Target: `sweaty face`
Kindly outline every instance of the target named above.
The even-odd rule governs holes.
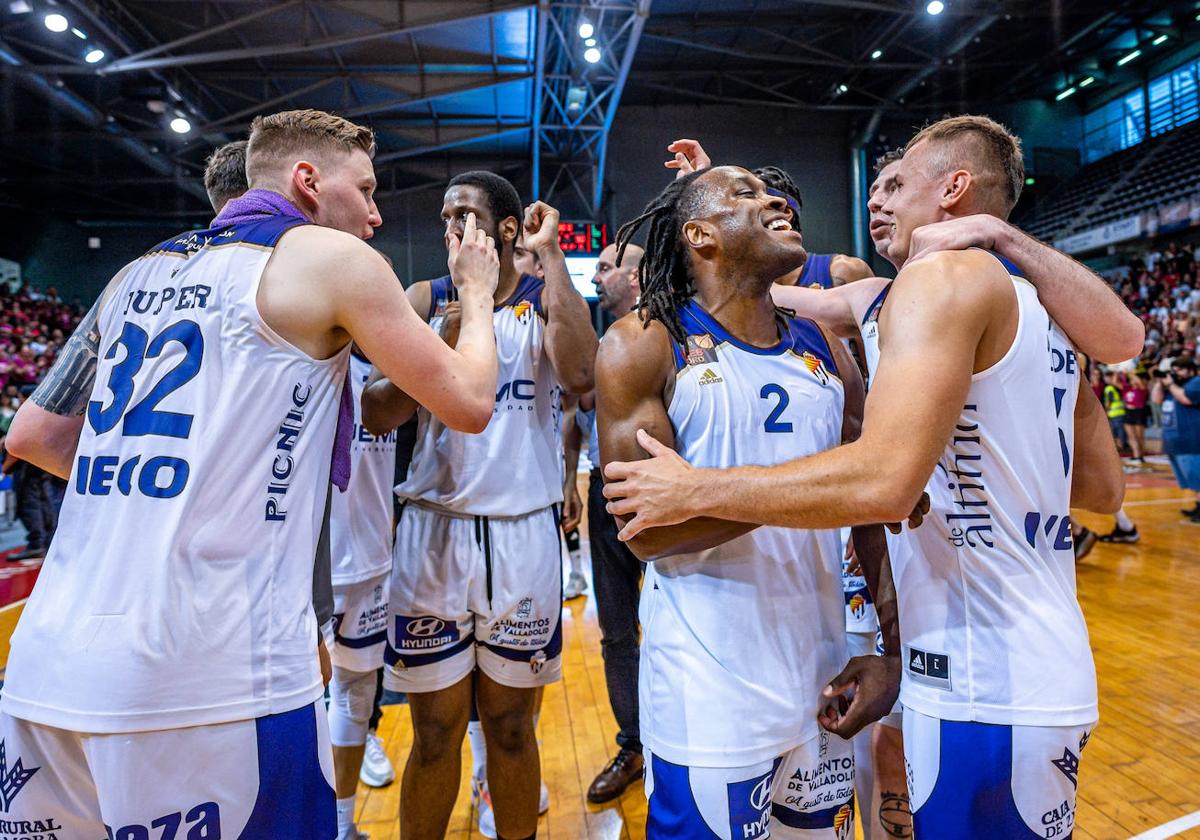
[[[370,239],[382,220],[374,199],[376,181],[371,158],[363,151],[357,148],[348,155],[332,155],[320,165],[318,203],[315,220],[318,224],[352,234],[364,240]]]
[[[877,252],[881,257],[888,259],[892,236],[892,218],[890,213],[883,212],[883,207],[895,190],[895,180],[901,162],[897,160],[890,163],[881,170],[869,188],[868,192],[869,232]]]
[[[806,259],[802,235],[791,226],[791,214],[783,197],[769,195],[762,181],[746,170],[738,167],[714,167],[693,184],[693,189],[703,190],[692,218],[708,222],[715,227],[715,236],[723,258],[732,262],[739,272],[750,277],[774,279],[793,270]]]
[[[941,201],[945,193],[946,177],[931,178],[926,173],[930,171],[928,142],[922,142],[906,152],[905,156],[898,163],[893,192],[881,207],[881,213],[891,214],[893,225],[892,235],[888,250],[888,258],[895,266],[902,266],[907,259],[910,251],[912,233],[916,228],[948,218],[941,205]]]
[[[632,284],[632,276],[642,255],[642,250],[633,244],[627,247],[620,266],[616,265],[618,248],[616,244],[610,244],[601,252],[593,280],[597,292],[599,306],[605,311],[618,316],[626,315],[631,309],[636,299],[636,291]]]
[[[489,205],[486,194],[482,189],[469,185],[457,185],[450,188],[445,194],[441,217],[445,226],[444,238],[447,242],[452,235],[461,242],[468,214],[475,213],[477,228],[485,231],[495,242],[498,249],[503,250],[497,221],[494,217]]]

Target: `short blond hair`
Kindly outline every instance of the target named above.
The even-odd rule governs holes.
[[[946,118],[926,126],[913,137],[905,147],[905,154],[919,143],[927,141],[938,147],[931,157],[937,172],[927,173],[934,177],[939,177],[959,168],[967,168],[984,189],[999,189],[1009,212],[1016,204],[1024,185],[1025,173],[1020,139],[1003,125],[985,116],[977,115],[963,115]]]
[[[269,170],[289,158],[293,161],[306,157],[338,152],[350,153],[359,148],[373,158],[375,150],[375,138],[372,130],[335,115],[315,109],[301,109],[255,117],[251,125],[247,151],[247,176],[251,186]]]

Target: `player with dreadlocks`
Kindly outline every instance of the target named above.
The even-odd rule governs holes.
[[[853,758],[849,743],[817,729],[821,690],[845,660],[840,544],[836,532],[742,526],[695,518],[675,526],[645,531],[628,545],[649,564],[640,607],[643,630],[639,691],[649,807],[647,837],[761,837],[852,837]],[[684,176],[669,186],[617,236],[622,248],[649,222],[639,307],[610,328],[597,356],[598,418],[602,462],[646,457],[639,445],[650,433],[694,464],[717,467],[777,464],[857,437],[863,402],[863,382],[843,346],[815,323],[773,306],[772,281],[803,260],[802,235],[792,226],[786,201],[744,168],[716,167]],[[879,526],[864,526],[855,537],[874,588],[880,584],[884,537]],[[899,685],[882,678],[881,714],[889,708]],[[880,599],[886,619],[894,616],[886,582]]]

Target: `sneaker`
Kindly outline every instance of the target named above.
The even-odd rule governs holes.
[[[1099,541],[1107,543],[1123,543],[1130,544],[1137,543],[1141,538],[1136,526],[1128,531],[1114,525],[1114,529],[1108,534],[1100,536]]]
[[[395,780],[395,771],[384,749],[382,739],[373,731],[368,731],[363,761],[360,773],[360,781],[367,786],[376,788],[386,786]]]
[[[1076,562],[1083,560],[1091,551],[1098,540],[1098,535],[1090,529],[1084,528],[1074,539],[1074,558]]]
[[[588,587],[586,579],[581,572],[571,571],[563,591],[563,600],[568,601],[583,596]]]
[[[1200,503],[1198,503],[1190,509],[1181,509],[1181,514],[1186,517],[1195,517],[1200,515]]]
[[[546,784],[542,781],[540,788],[540,793],[538,813],[542,815],[548,812],[550,806],[549,797],[549,792]]]
[[[482,836],[496,840],[497,836],[493,806],[486,780],[478,778],[472,778],[472,803],[477,812],[479,832]]]

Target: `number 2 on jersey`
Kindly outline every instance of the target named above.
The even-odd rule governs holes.
[[[90,401],[87,410],[88,420],[98,435],[112,430],[123,417],[122,434],[128,436],[156,435],[186,439],[190,434],[193,415],[156,410],[158,403],[195,377],[199,371],[204,351],[203,335],[195,321],[183,320],[169,325],[151,340],[142,328],[131,322],[126,322],[120,335],[104,355],[105,360],[116,358],[119,346],[125,348],[125,358],[113,367],[107,387],[114,397],[106,408],[101,401]],[[177,342],[185,348],[185,356],[161,377],[146,396],[126,412],[134,391],[134,380],[145,360],[160,357],[170,342]]]
[[[774,407],[764,423],[764,430],[769,433],[790,433],[794,431],[792,422],[780,422],[780,418],[787,407],[790,399],[787,391],[780,384],[771,383],[763,386],[760,392],[760,398],[765,400],[773,396],[778,398]]]

